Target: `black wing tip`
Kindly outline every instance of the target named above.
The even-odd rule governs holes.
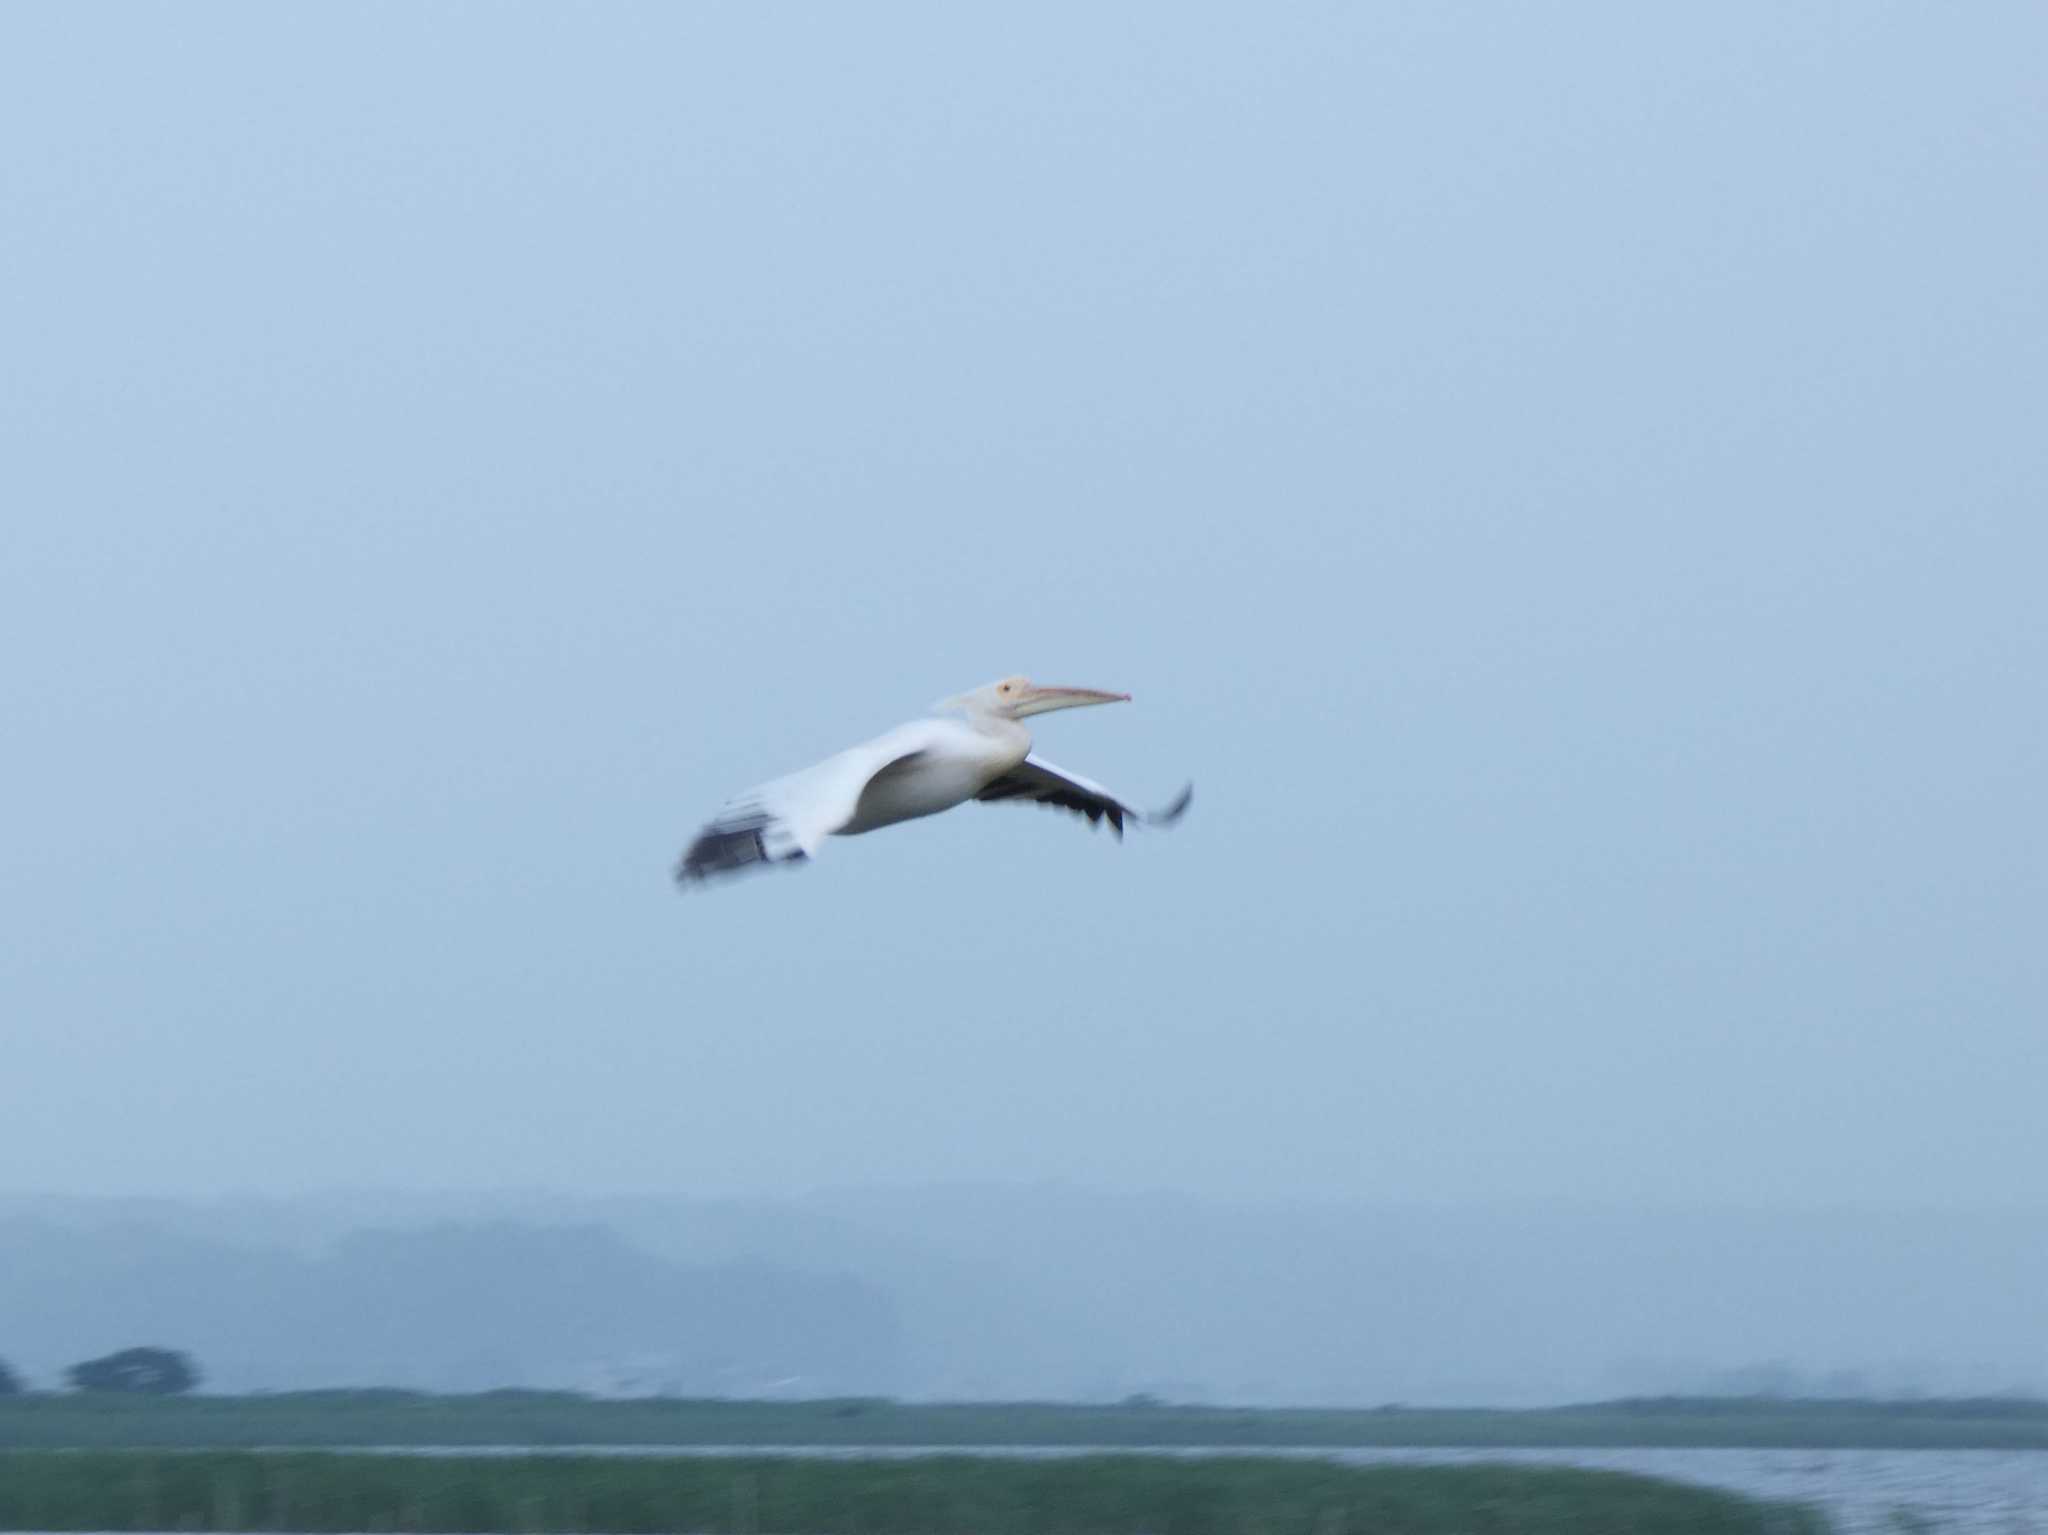
[[[1191,803],[1193,787],[1191,780],[1170,804],[1162,809],[1151,813],[1145,818],[1148,824],[1162,827],[1171,826],[1183,816]]]
[[[768,853],[760,824],[706,830],[696,838],[674,866],[672,879],[682,888],[705,883],[715,876],[741,872],[756,865],[795,864],[807,861],[807,855],[799,848],[777,858]]]

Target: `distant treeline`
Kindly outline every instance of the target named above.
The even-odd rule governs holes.
[[[199,1386],[202,1376],[189,1356],[181,1351],[141,1345],[77,1363],[63,1373],[71,1390],[173,1395],[190,1391]],[[0,1397],[23,1394],[28,1387],[4,1360],[0,1358]]]
[[[1655,1417],[1758,1417],[1810,1415],[1892,1419],[2048,1421],[2048,1400],[2016,1396],[1886,1399],[1848,1398],[1716,1397],[1655,1396],[1626,1398],[1555,1410],[1573,1413],[1619,1413]]]
[[[1825,1522],[1803,1506],[1757,1502],[1731,1493],[1614,1472],[1528,1467],[1350,1467],[1310,1460],[1099,1456],[1037,1461],[956,1456],[887,1461],[759,1457],[633,1458],[550,1455],[478,1457],[128,1452],[87,1454],[0,1453],[0,1530],[101,1531],[117,1529],[476,1532],[697,1531],[712,1535],[801,1530],[818,1535],[952,1535],[964,1529],[987,1535],[1214,1535],[1328,1535],[1394,1530],[1410,1535],[1568,1535],[1625,1530],[1634,1535],[1821,1535]]]
[[[1384,1447],[1709,1446],[1844,1448],[2048,1448],[2048,1402],[2002,1399],[1896,1401],[1678,1398],[1633,1399],[1540,1410],[1434,1409],[1259,1409],[1182,1406],[1139,1397],[1118,1405],[1023,1403],[920,1404],[873,1398],[779,1401],[663,1398],[597,1399],[571,1393],[515,1391],[443,1396],[391,1389],[236,1396],[29,1393],[0,1400],[0,1448],[491,1446],[750,1446]]]

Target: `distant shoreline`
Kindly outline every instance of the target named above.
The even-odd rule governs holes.
[[[36,1393],[0,1398],[0,1449],[347,1448],[796,1447],[1293,1448],[1344,1447],[1485,1448],[1603,1447],[1881,1449],[2048,1449],[2048,1401],[2004,1398],[1896,1401],[1705,1398],[1632,1399],[1544,1409],[1415,1408],[1319,1409],[1183,1406],[1141,1399],[1117,1405],[1040,1403],[915,1403],[873,1398],[780,1401],[664,1398],[604,1399],[539,1390],[442,1395],[389,1389],[169,1397]]]

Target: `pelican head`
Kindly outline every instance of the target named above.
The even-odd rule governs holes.
[[[937,708],[961,710],[969,714],[1012,720],[1061,709],[1128,701],[1130,694],[1080,688],[1038,685],[1021,676],[1012,676],[943,701]]]

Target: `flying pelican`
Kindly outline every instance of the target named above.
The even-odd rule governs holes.
[[[939,702],[927,718],[908,723],[810,767],[753,788],[729,800],[680,857],[674,875],[685,884],[767,863],[798,862],[814,855],[828,835],[852,836],[952,808],[969,800],[1029,800],[1083,814],[1092,825],[1106,819],[1120,840],[1125,822],[1170,826],[1186,810],[1193,790],[1190,783],[1166,809],[1147,814],[1128,805],[1099,784],[1057,768],[1032,752],[1032,738],[1019,720],[1053,710],[1127,701],[1131,695],[1079,688],[1042,686],[1014,676]]]

